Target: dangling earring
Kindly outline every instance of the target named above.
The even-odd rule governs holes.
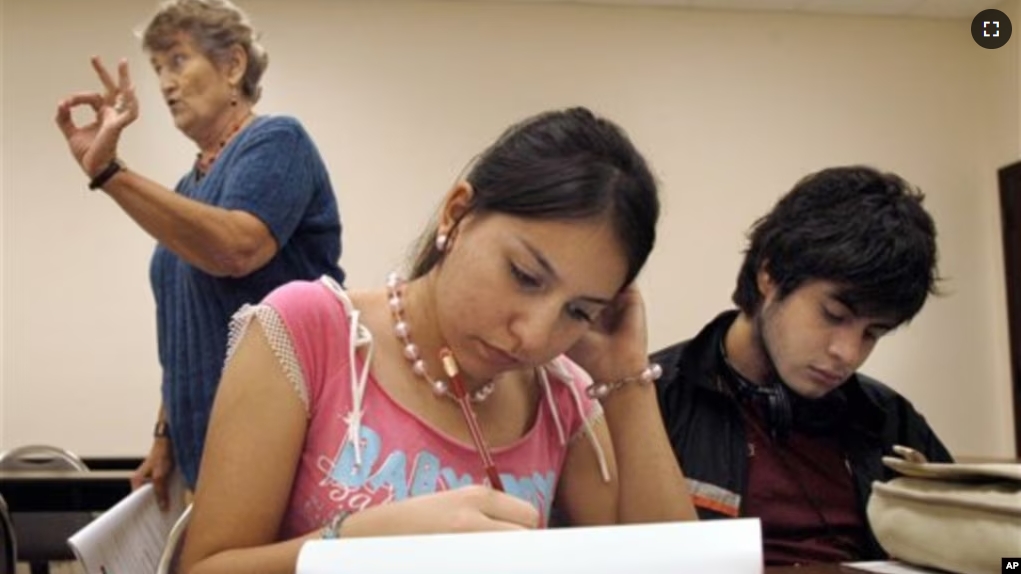
[[[231,106],[237,106],[239,98],[239,91],[237,86],[232,86]]]
[[[445,234],[440,233],[436,237],[435,243],[436,249],[440,252],[444,252],[447,246],[448,236]]]

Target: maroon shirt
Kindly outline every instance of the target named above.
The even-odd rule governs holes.
[[[777,442],[769,435],[763,414],[758,407],[742,404],[749,450],[748,467],[748,487],[744,498],[742,515],[761,518],[765,561],[769,565],[789,565],[820,562],[838,562],[859,559],[865,546],[866,524],[858,509],[854,485],[843,447],[835,436],[810,436],[795,429],[791,431],[784,442]]]

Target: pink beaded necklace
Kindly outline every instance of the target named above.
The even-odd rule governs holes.
[[[403,346],[403,354],[410,364],[414,374],[428,382],[435,395],[448,397],[456,400],[450,389],[448,381],[441,379],[435,379],[430,375],[425,362],[420,355],[418,346],[411,340],[411,329],[404,315],[404,308],[402,294],[406,283],[395,273],[391,273],[387,281],[388,303],[394,323],[394,333]],[[495,383],[491,380],[471,393],[471,400],[476,403],[484,401],[495,390]]]

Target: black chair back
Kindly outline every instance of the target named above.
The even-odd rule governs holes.
[[[16,549],[16,541],[12,523],[5,500],[0,494],[0,574],[15,574],[17,558]]]
[[[92,512],[12,512],[10,518],[16,542],[15,547],[18,560],[29,563],[32,573],[49,572],[48,562],[75,560],[75,556],[67,542],[69,537],[94,519]],[[0,454],[0,469],[8,472],[27,471],[68,470],[89,471],[80,458],[66,450],[46,445],[27,445]]]

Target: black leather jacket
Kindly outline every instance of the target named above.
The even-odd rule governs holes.
[[[665,371],[657,383],[660,405],[670,440],[694,494],[700,489],[736,502],[740,515],[744,516],[743,499],[746,491],[748,450],[743,420],[737,403],[721,375],[723,366],[718,350],[720,342],[737,315],[737,311],[728,311],[718,316],[693,339],[662,349],[651,356]],[[887,481],[897,475],[882,464],[881,457],[893,454],[892,445],[905,445],[920,451],[932,462],[951,462],[951,455],[922,417],[905,398],[876,380],[856,373],[852,379],[840,387],[847,400],[846,424],[838,431],[846,447],[862,519],[873,481]],[[869,547],[863,559],[882,559],[885,555],[869,531]],[[722,513],[698,505],[699,518],[705,519],[725,517]]]

